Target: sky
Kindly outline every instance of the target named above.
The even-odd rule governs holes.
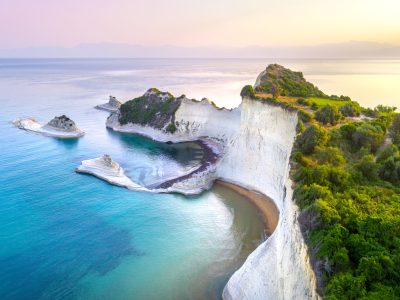
[[[368,41],[395,44],[400,44],[400,0],[273,0],[114,0],[0,0],[0,48],[43,47],[49,46],[62,47],[71,47],[83,43],[97,43],[106,42],[145,45],[149,46],[170,45],[194,47],[201,46],[225,46],[234,47],[279,45],[288,46],[312,45],[350,41]]]

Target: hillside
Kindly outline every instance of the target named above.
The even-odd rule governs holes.
[[[306,81],[302,73],[292,71],[277,64],[270,64],[257,80],[257,83],[255,89],[258,92],[271,93],[272,95],[274,90],[278,89],[281,96],[315,97],[326,97],[326,95],[310,82]]]
[[[363,108],[356,102],[343,97],[320,98],[311,94],[318,90],[311,84],[304,81],[302,75],[279,66],[274,65],[267,67],[267,74],[261,75],[260,85],[254,91],[250,85],[242,89],[243,95],[258,101],[264,101],[290,110],[297,109],[299,116],[298,133],[291,159],[291,176],[295,183],[294,199],[300,208],[298,219],[304,237],[308,246],[312,264],[317,280],[319,293],[326,299],[400,299],[400,269],[400,178],[400,114],[396,113],[396,108],[379,105],[374,109]],[[288,96],[273,96],[267,91],[272,83],[280,82],[278,78],[290,78],[309,91],[305,98],[293,97],[297,88],[288,91],[285,84],[281,85]]]

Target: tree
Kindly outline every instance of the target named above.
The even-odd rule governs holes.
[[[318,146],[324,146],[326,143],[328,139],[328,134],[326,130],[318,126],[313,124],[314,125],[311,125],[299,136],[297,140],[297,144],[302,153],[306,154],[310,154],[314,152],[314,149]]]
[[[326,124],[330,123],[331,125],[335,125],[341,120],[342,116],[342,115],[338,110],[337,106],[326,105],[321,108],[315,113],[315,119],[320,122],[324,124]]]
[[[281,94],[281,90],[279,86],[274,84],[275,85],[272,85],[271,89],[271,93],[273,97],[273,99],[278,99]]]

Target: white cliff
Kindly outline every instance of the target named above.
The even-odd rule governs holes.
[[[306,247],[297,220],[298,209],[292,198],[293,193],[289,176],[289,160],[296,133],[297,117],[296,112],[244,97],[240,107],[232,110],[217,109],[207,101],[196,102],[185,98],[175,114],[176,132],[172,134],[146,126],[134,124],[119,125],[118,114],[111,115],[107,122],[108,127],[118,131],[135,133],[160,141],[170,141],[174,142],[207,138],[221,144],[221,158],[212,170],[208,170],[194,177],[176,183],[169,190],[188,190],[218,178],[262,193],[273,199],[280,213],[278,226],[272,235],[249,256],[244,264],[230,279],[223,292],[223,299],[317,299],[315,277],[310,265]]]
[[[242,267],[233,274],[225,288],[223,294],[223,299],[318,299],[314,274],[310,265],[305,244],[297,220],[298,209],[293,200],[293,192],[289,175],[289,160],[296,132],[297,116],[295,112],[291,112],[276,106],[244,98],[242,104],[242,109],[239,132],[231,142],[229,148],[218,169],[217,176],[221,179],[239,184],[258,191],[272,198],[277,206],[280,213],[278,225],[273,234],[250,255]]]
[[[19,118],[13,121],[13,124],[17,127],[24,130],[39,133],[46,136],[58,138],[78,138],[84,136],[85,132],[76,127],[75,123],[70,119],[64,115],[54,118],[45,125],[40,124],[36,119],[30,117],[26,118]]]
[[[80,167],[76,168],[76,172],[80,173],[84,173],[88,174],[93,175],[112,184],[130,189],[135,190],[145,191],[146,189],[139,185],[133,182],[130,178],[125,175],[123,168],[108,155],[104,155],[98,158],[87,160],[82,161]]]

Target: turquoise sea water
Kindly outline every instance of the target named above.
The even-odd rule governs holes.
[[[150,86],[150,79],[132,80],[107,75],[110,70],[118,69],[121,61],[46,61],[0,61],[0,175],[0,299],[218,299],[228,278],[260,242],[263,232],[263,226],[255,208],[235,193],[219,186],[197,197],[185,197],[174,194],[139,193],[110,185],[96,178],[74,173],[81,160],[97,157],[105,153],[111,154],[137,182],[147,185],[175,176],[196,165],[202,154],[200,149],[191,144],[165,145],[132,135],[115,133],[104,128],[108,113],[94,109],[94,105],[107,101],[108,94],[133,87],[132,96],[139,88],[143,91]],[[52,139],[17,129],[9,122],[19,116],[34,116],[43,122],[64,113],[76,121],[78,126],[86,131],[86,136],[77,141]],[[153,71],[153,61],[144,66],[140,61],[130,61],[131,67]]]
[[[73,173],[81,160],[97,157],[105,153],[111,154],[135,180],[146,185],[183,173],[197,163],[203,153],[192,145],[164,145],[131,135],[115,133],[104,128],[107,113],[93,109],[95,105],[106,102],[110,94],[124,101],[139,95],[152,86],[171,91],[175,96],[184,93],[190,97],[209,97],[221,106],[234,107],[240,103],[239,92],[244,84],[253,83],[258,74],[270,60],[170,60],[162,59],[70,60],[52,59],[48,60],[0,60],[0,299],[219,299],[223,287],[229,277],[243,262],[247,256],[261,241],[262,225],[255,208],[233,192],[221,187],[216,187],[200,196],[188,198],[174,194],[155,194],[134,192],[112,186],[93,177]],[[398,104],[400,96],[395,85],[387,86],[384,92],[374,94],[372,89],[366,95],[347,83],[352,80],[356,83],[375,78],[380,82],[396,81],[400,75],[400,62],[348,61],[291,61],[280,62],[288,66],[303,70],[307,77],[329,92],[341,94],[342,87],[349,87],[343,93],[358,99],[365,105]],[[68,114],[87,135],[78,141],[65,141],[48,138],[16,129],[10,122],[17,117],[34,116],[44,123],[59,114]]]

